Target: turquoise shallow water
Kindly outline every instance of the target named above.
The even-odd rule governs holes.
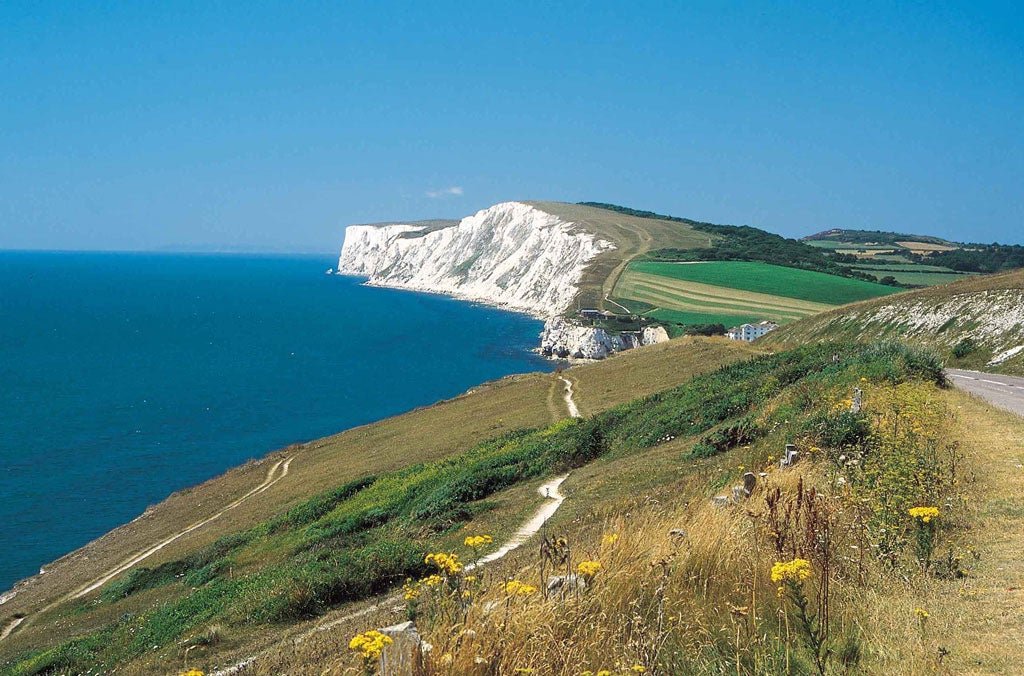
[[[58,557],[134,517],[175,490],[213,477],[230,467],[289,444],[319,437],[453,396],[478,383],[512,373],[549,369],[552,365],[527,351],[535,345],[542,324],[530,318],[437,296],[359,286],[359,280],[323,274],[337,260],[331,257],[278,257],[0,252],[0,546],[0,591]]]

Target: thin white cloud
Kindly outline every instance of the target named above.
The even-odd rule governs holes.
[[[463,195],[463,188],[460,186],[452,186],[450,187],[438,190],[432,190],[425,193],[427,197],[434,199],[452,196],[459,196]]]

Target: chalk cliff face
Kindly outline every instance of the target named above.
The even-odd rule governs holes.
[[[435,229],[419,224],[354,225],[347,228],[338,266],[338,273],[367,276],[368,284],[440,293],[524,312],[543,318],[555,316],[566,310],[577,292],[577,286],[587,262],[613,245],[594,236],[574,229],[572,224],[524,203],[506,201],[461,220],[457,225]]]
[[[642,331],[611,334],[599,327],[587,327],[575,325],[559,317],[547,320],[541,338],[540,353],[549,357],[575,359],[603,359],[616,352],[666,341],[670,338],[663,327],[646,327]]]
[[[540,352],[553,358],[601,359],[615,352],[669,339],[663,328],[649,328],[637,333],[610,334],[601,328],[579,326],[559,317],[571,304],[588,261],[615,246],[577,228],[573,224],[524,203],[506,201],[457,222],[428,222],[405,224],[358,225],[348,226],[336,271],[341,274],[365,276],[372,285],[440,293],[523,312],[548,320],[541,336]]]

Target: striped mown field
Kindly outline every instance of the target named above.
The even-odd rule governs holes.
[[[646,309],[644,314],[657,318],[684,323],[737,323],[765,319],[784,323],[822,312],[838,305],[895,293],[897,289],[883,285],[816,272],[754,262],[725,261],[721,262],[685,263],[638,262],[630,264],[615,287],[615,297],[627,305],[640,301]]]

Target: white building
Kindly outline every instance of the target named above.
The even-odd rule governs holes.
[[[745,324],[735,327],[729,329],[726,334],[728,338],[735,340],[740,340],[748,342],[752,341],[779,327],[776,323],[771,321],[763,321],[753,324]]]

